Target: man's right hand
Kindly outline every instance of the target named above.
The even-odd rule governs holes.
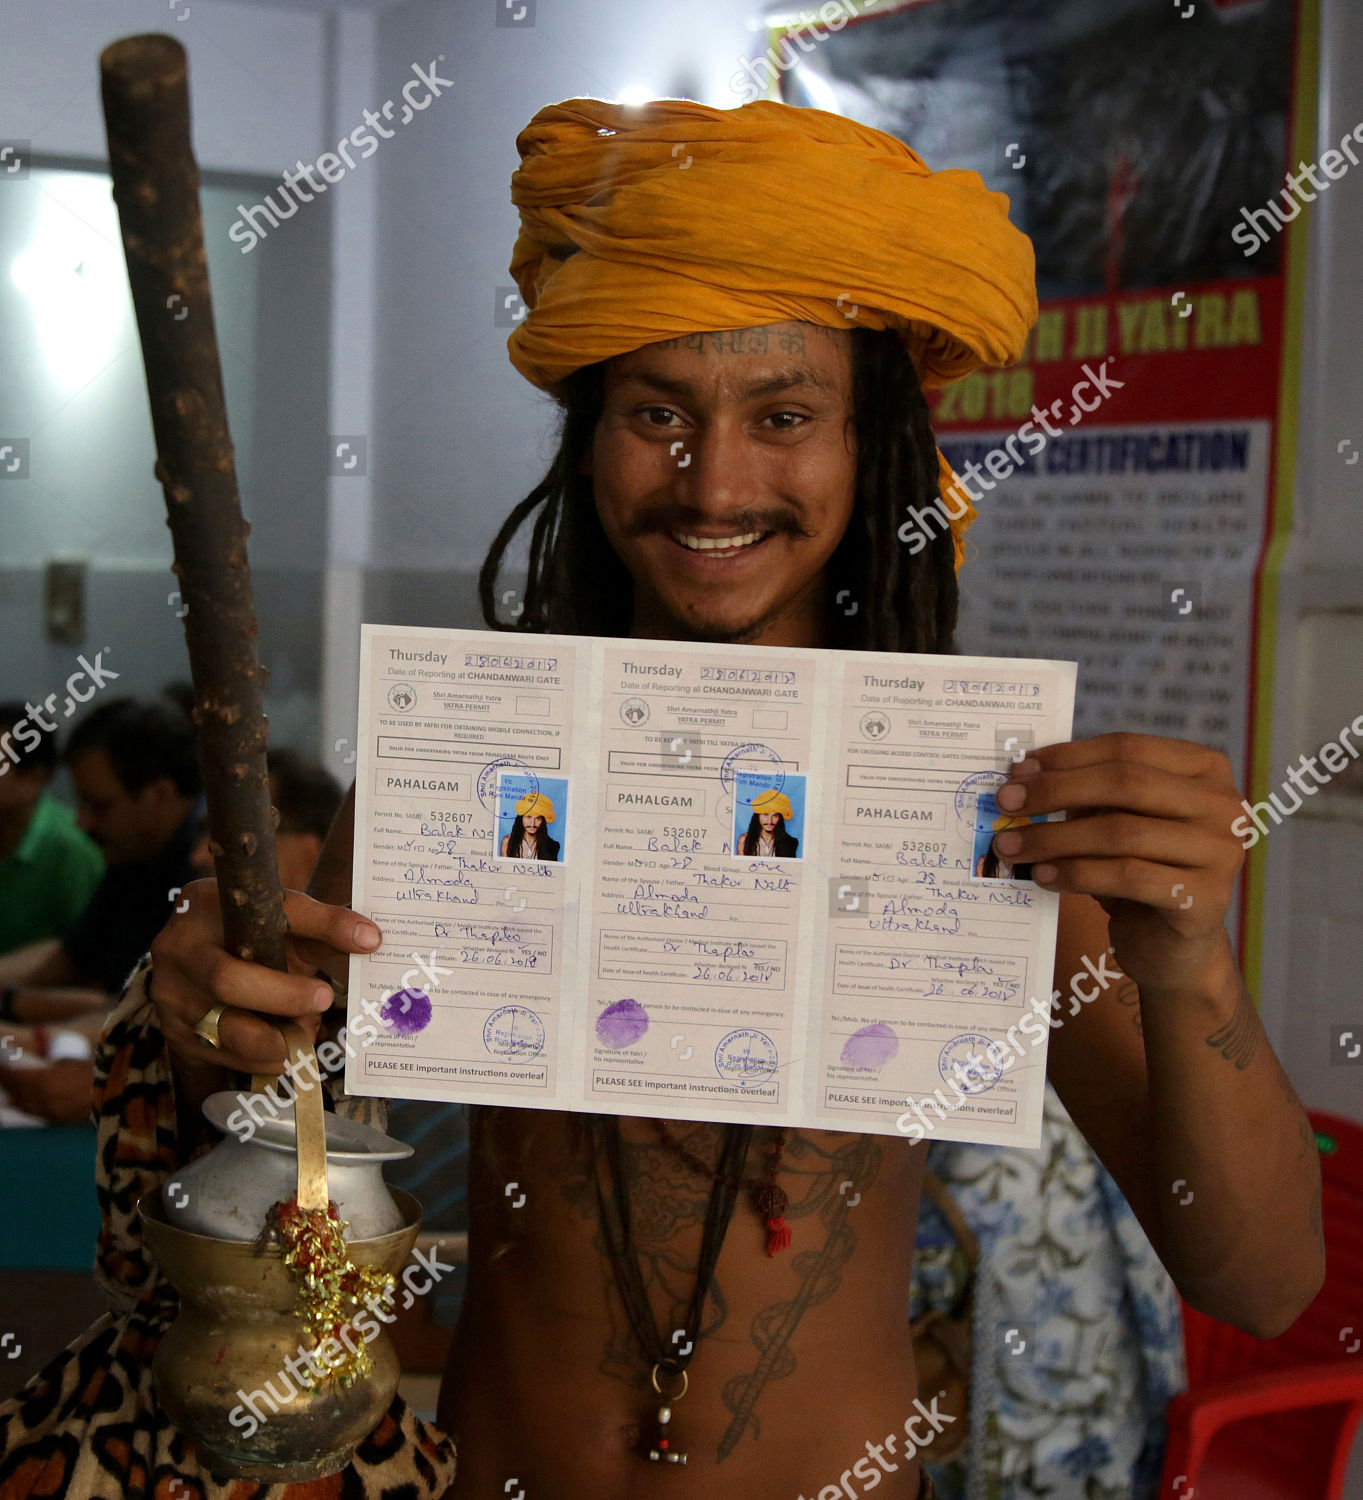
[[[319,970],[343,974],[351,953],[372,952],[383,941],[378,927],[346,906],[324,904],[298,891],[284,891],[288,973],[235,957],[226,951],[216,879],[200,879],[183,888],[180,899],[189,901],[187,911],[174,914],[150,945],[153,963],[149,993],[177,1070],[195,1074],[207,1068],[226,1068],[248,1073],[281,1073],[286,1056],[284,1038],[268,1018],[295,1018],[315,1043],[319,1018],[334,1002],[330,984],[317,978]],[[227,1007],[219,1020],[220,1049],[195,1034],[194,1026],[218,1003]]]

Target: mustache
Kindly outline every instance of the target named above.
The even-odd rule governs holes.
[[[625,538],[633,538],[654,532],[670,532],[713,527],[718,520],[729,528],[727,535],[738,535],[755,532],[786,534],[799,539],[810,539],[817,535],[804,527],[797,513],[791,510],[766,507],[742,508],[719,518],[691,507],[661,502],[644,508],[634,516],[624,531]]]

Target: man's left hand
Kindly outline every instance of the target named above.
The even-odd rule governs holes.
[[[995,849],[1010,863],[1034,862],[1033,878],[1045,889],[1092,895],[1107,912],[1115,962],[1137,984],[1159,990],[1196,986],[1210,961],[1223,960],[1230,946],[1223,922],[1245,854],[1230,825],[1243,810],[1228,758],[1220,752],[1191,741],[1130,732],[1114,732],[1034,750],[1011,768],[1009,783],[997,793],[1000,809],[1033,815],[1064,811],[1066,820],[1007,830],[995,835]]]
[[[14,1107],[55,1124],[83,1123],[89,1120],[91,1115],[94,1066],[90,1060],[62,1059],[40,1067],[10,1066],[0,1067],[0,1083]]]

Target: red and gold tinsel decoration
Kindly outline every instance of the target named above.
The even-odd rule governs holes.
[[[321,1209],[301,1210],[295,1198],[274,1204],[267,1217],[266,1235],[274,1234],[283,1248],[283,1258],[300,1283],[301,1320],[316,1349],[331,1339],[343,1351],[324,1363],[325,1376],[346,1389],[374,1369],[363,1339],[355,1337],[351,1323],[357,1311],[377,1301],[390,1301],[396,1284],[392,1274],[370,1266],[357,1266],[349,1256],[336,1203],[332,1202],[324,1213]],[[304,1366],[303,1383],[311,1388],[316,1384],[314,1368]]]

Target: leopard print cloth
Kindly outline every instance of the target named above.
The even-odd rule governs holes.
[[[323,1480],[286,1484],[214,1480],[196,1461],[190,1441],[167,1418],[156,1401],[150,1373],[153,1353],[177,1309],[176,1293],[160,1275],[143,1246],[135,1203],[178,1168],[176,1114],[170,1061],[148,993],[151,957],[145,954],[131,975],[97,1045],[92,1114],[97,1130],[96,1176],[102,1224],[97,1244],[95,1274],[112,1309],[52,1360],[17,1395],[0,1404],[0,1500],[272,1500],[440,1500],[454,1480],[455,1454],[453,1440],[415,1415],[398,1396],[343,1471]],[[338,1112],[372,1117],[373,1100],[353,1100],[331,1089]],[[211,1148],[203,1141],[193,1156]]]

